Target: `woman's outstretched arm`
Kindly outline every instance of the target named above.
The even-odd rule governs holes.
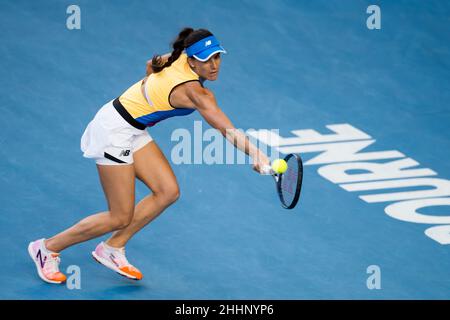
[[[216,101],[214,94],[209,90],[198,85],[199,86],[192,86],[190,90],[186,91],[188,96],[204,119],[214,128],[221,132],[221,134],[237,148],[244,152],[252,158],[254,169],[261,173],[264,167],[270,164],[268,157],[252,143],[244,133],[234,127],[232,123],[225,113],[221,110]]]

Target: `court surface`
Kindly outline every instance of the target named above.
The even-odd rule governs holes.
[[[306,163],[301,203],[291,212],[280,207],[271,178],[257,175],[248,165],[173,165],[181,190],[181,199],[134,238],[127,247],[128,259],[143,271],[144,279],[140,282],[128,281],[94,262],[90,255],[99,239],[72,247],[62,253],[62,271],[74,265],[81,269],[81,290],[46,284],[39,279],[26,249],[29,241],[55,234],[90,214],[107,209],[93,161],[83,158],[78,145],[84,128],[101,106],[117,96],[143,76],[146,62],[153,54],[168,52],[170,42],[183,26],[209,28],[220,40],[229,53],[223,56],[221,72],[218,82],[206,84],[215,92],[219,103],[238,128],[279,129],[282,137],[295,137],[292,130],[314,130],[322,134],[334,134],[329,125],[346,124],[363,132],[376,141],[360,152],[397,151],[435,173],[434,177],[445,181],[450,175],[449,151],[450,97],[450,3],[443,1],[376,1],[381,9],[381,30],[369,30],[366,25],[368,1],[199,1],[164,1],[154,5],[149,1],[0,1],[0,90],[1,94],[0,183],[0,299],[450,299],[450,248],[426,236],[424,232],[431,227],[449,225],[449,205],[424,208],[421,214],[436,217],[434,223],[418,223],[399,220],[385,213],[385,208],[394,201],[366,203],[360,196],[404,191],[404,189],[349,191],[319,174],[326,163]],[[193,133],[195,124],[201,117],[195,113],[191,116],[168,119],[149,131],[169,159],[176,142],[170,139],[175,129],[184,128]],[[67,7],[76,3],[81,9],[81,30],[66,29]],[[381,273],[381,289],[368,290],[368,266],[377,266]],[[321,152],[300,152],[306,162],[320,156]],[[137,198],[141,200],[149,191],[138,182]],[[396,159],[372,160],[380,164]]]

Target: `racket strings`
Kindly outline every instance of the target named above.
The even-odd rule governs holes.
[[[297,186],[298,178],[298,169],[297,160],[294,158],[290,158],[287,163],[288,164],[288,168],[281,178],[282,179],[281,183],[281,187],[284,201],[288,205],[292,202],[295,196]]]
[[[287,170],[283,173],[275,177],[276,185],[278,194],[283,207],[287,209],[291,209],[295,207],[298,201],[300,196],[301,188],[303,177],[303,163],[300,155],[296,154],[289,154],[283,159],[287,162],[288,166]]]

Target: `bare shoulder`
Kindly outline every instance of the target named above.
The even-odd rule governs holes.
[[[172,106],[182,108],[189,108],[198,109],[205,105],[209,105],[208,100],[214,99],[213,95],[211,91],[205,88],[197,81],[189,81],[175,87],[170,94],[170,102]]]
[[[215,98],[214,93],[210,90],[204,87],[197,81],[192,81],[185,84],[185,91],[186,95],[192,102],[197,108],[201,108],[212,103],[215,104]]]

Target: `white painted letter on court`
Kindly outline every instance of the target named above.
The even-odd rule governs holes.
[[[71,15],[67,18],[66,23],[66,25],[67,29],[71,30],[76,29],[81,29],[81,10],[79,6],[75,5],[71,5],[67,7],[66,13]]]
[[[367,9],[366,13],[371,14],[367,19],[366,24],[368,29],[370,30],[377,29],[381,29],[381,11],[379,6],[375,5],[370,5]]]

